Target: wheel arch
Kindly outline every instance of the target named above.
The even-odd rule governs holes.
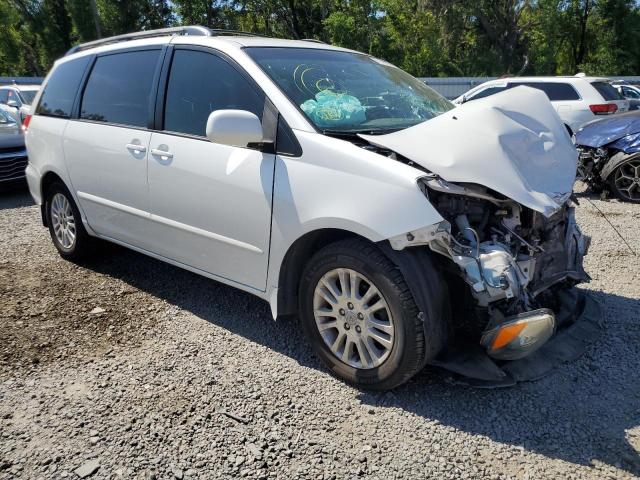
[[[616,170],[618,166],[630,160],[640,157],[640,152],[628,153],[621,151],[612,156],[609,160],[605,165],[600,173],[601,178],[603,181],[607,181],[611,174]]]
[[[374,243],[369,239],[352,231],[338,228],[322,228],[307,232],[292,243],[287,250],[280,265],[277,286],[277,296],[275,305],[271,301],[274,318],[281,315],[292,315],[298,312],[298,289],[301,276],[307,262],[317,251],[332,243],[349,238],[359,238],[369,242]]]
[[[40,207],[43,226],[48,227],[47,215],[45,210],[46,208],[46,193],[52,184],[59,182],[66,186],[65,182],[57,173],[52,170],[49,170],[43,175],[41,180],[39,189],[42,200]]]

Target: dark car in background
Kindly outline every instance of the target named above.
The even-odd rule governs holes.
[[[24,138],[20,125],[14,118],[4,111],[0,110],[0,190],[9,185],[14,185],[25,181],[25,171],[27,164],[27,155]]]
[[[640,110],[610,117],[589,123],[580,129],[575,135],[574,140],[579,153],[578,178],[586,182],[592,190],[605,196],[610,192],[621,200],[640,204]]]

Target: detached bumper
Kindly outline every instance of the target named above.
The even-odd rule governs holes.
[[[430,363],[467,377],[468,383],[483,387],[501,387],[512,386],[519,382],[539,379],[561,364],[574,360],[583,354],[587,347],[599,337],[603,329],[603,321],[600,305],[585,292],[576,288],[572,288],[558,292],[560,306],[555,313],[556,325],[556,334],[538,349],[523,359],[508,361],[497,361],[489,357],[484,349],[478,344],[461,344],[448,349]]]

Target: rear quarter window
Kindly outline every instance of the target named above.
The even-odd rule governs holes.
[[[605,101],[621,100],[622,98],[618,91],[610,84],[606,82],[592,82],[591,84],[600,94]]]
[[[86,56],[74,60],[68,61],[57,66],[45,86],[38,105],[35,111],[36,114],[56,117],[67,118],[71,117],[71,112],[76,95],[78,89],[83,75],[90,60],[90,56]]]
[[[545,82],[523,82],[521,83],[514,83],[509,86],[512,88],[518,86],[528,86],[542,91],[546,94],[550,101],[566,101],[579,100],[580,97],[574,87],[567,83]]]

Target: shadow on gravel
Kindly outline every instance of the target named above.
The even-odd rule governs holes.
[[[640,457],[627,438],[627,430],[636,429],[640,426],[640,383],[637,378],[640,367],[640,302],[635,299],[599,292],[593,292],[605,312],[606,329],[603,338],[590,347],[582,358],[573,363],[561,366],[545,378],[504,389],[478,389],[462,385],[445,374],[434,378],[432,369],[426,369],[409,383],[390,393],[382,394],[364,392],[360,394],[361,401],[371,405],[395,407],[468,433],[485,436],[497,442],[519,446],[530,451],[576,464],[589,465],[597,461],[623,469],[636,476],[640,476]],[[640,448],[640,438],[637,438],[635,447]]]
[[[446,372],[433,368],[427,368],[406,385],[392,392],[382,393],[359,392],[358,397],[363,403],[383,407],[401,408],[416,415],[471,434],[483,435],[495,441],[520,447],[549,457],[587,466],[594,460],[623,468],[635,475],[640,475],[640,459],[625,437],[625,430],[637,427],[640,423],[640,383],[638,377],[640,354],[640,311],[637,300],[596,291],[596,298],[603,304],[607,324],[605,338],[589,348],[585,356],[572,365],[565,365],[541,380],[505,389],[484,390],[459,385]],[[109,248],[102,258],[84,266],[92,270],[118,278],[134,287],[179,307],[209,322],[294,359],[302,365],[317,369],[323,369],[310,351],[292,319],[273,321],[267,303],[251,295],[134,252],[114,246]]]
[[[34,205],[34,203],[27,189],[26,185],[19,183],[21,184],[7,185],[0,187],[0,210],[19,208]]]

